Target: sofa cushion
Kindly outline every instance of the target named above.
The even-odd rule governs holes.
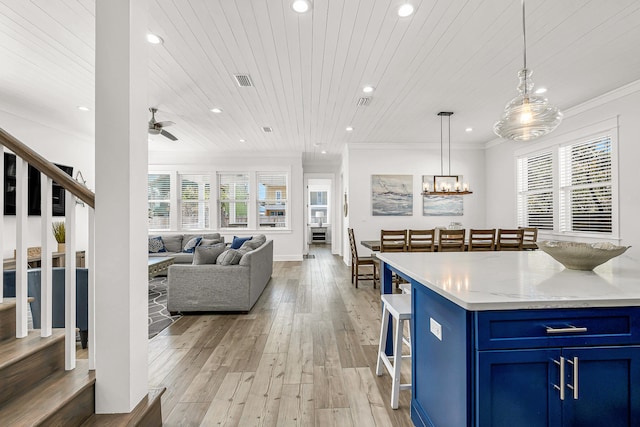
[[[153,237],[149,237],[148,242],[148,252],[150,253],[154,253],[167,252],[164,242],[161,236],[155,236]]]
[[[198,237],[194,237],[187,241],[183,249],[183,252],[188,253],[193,253],[195,249],[200,243],[202,239],[202,236],[196,236]]]
[[[216,261],[216,264],[223,265],[237,265],[240,261],[245,252],[241,251],[237,249],[227,249],[219,255]]]
[[[257,249],[258,248],[263,245],[266,241],[266,236],[262,234],[254,236],[253,237],[253,238],[244,242],[240,248],[242,250],[246,251],[246,252]]]
[[[223,242],[222,239],[210,239],[203,237],[202,241],[200,242],[200,246],[212,246]]]
[[[225,251],[225,247],[224,243],[218,243],[218,244],[209,246],[199,245],[195,249],[193,260],[193,265],[211,264],[215,264],[218,257],[221,253]]]
[[[245,241],[251,240],[252,238],[252,236],[246,237],[240,237],[234,236],[230,249],[239,249]]]
[[[182,235],[178,234],[174,235],[171,234],[167,235],[162,236],[167,252],[181,252],[183,247],[182,240]]]

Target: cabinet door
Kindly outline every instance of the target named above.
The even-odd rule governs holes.
[[[563,425],[568,426],[586,426],[627,427],[640,425],[640,347],[636,346],[618,347],[572,348],[562,349],[566,361],[567,389],[563,412]]]
[[[535,349],[530,350],[478,351],[477,374],[477,425],[481,427],[534,427],[561,426],[561,403],[558,390],[553,385],[559,386],[560,378],[559,357],[561,353],[560,349]]]

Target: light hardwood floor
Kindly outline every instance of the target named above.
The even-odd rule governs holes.
[[[380,377],[375,376],[375,369],[381,314],[379,289],[373,289],[370,281],[361,281],[357,290],[350,284],[350,269],[326,247],[312,246],[311,253],[316,257],[299,262],[275,262],[271,281],[254,307],[248,314],[186,315],[149,342],[149,369],[150,387],[166,386],[167,390],[162,399],[163,420],[166,426],[314,426],[410,426],[410,391],[401,391],[399,410],[390,409],[391,380],[387,373]],[[408,382],[410,377],[410,363],[404,363],[402,382]]]

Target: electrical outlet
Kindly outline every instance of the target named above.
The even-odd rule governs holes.
[[[430,318],[430,332],[435,336],[441,341],[442,341],[442,325],[432,318]]]

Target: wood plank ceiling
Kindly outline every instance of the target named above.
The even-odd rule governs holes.
[[[160,108],[156,119],[176,122],[169,130],[180,139],[173,143],[160,136],[151,137],[150,150],[183,150],[229,152],[302,152],[307,160],[336,159],[348,142],[396,143],[440,141],[438,111],[452,110],[452,144],[483,144],[493,139],[492,127],[507,102],[516,94],[517,72],[522,66],[521,3],[515,0],[409,0],[417,9],[410,18],[398,18],[397,9],[405,0],[314,0],[312,11],[299,15],[291,9],[291,0],[151,0],[149,31],[162,36],[164,44],[150,45],[149,104]],[[94,0],[0,0],[0,109],[72,133],[92,137],[94,115],[76,110],[77,105],[94,106]],[[594,0],[529,0],[527,4],[527,36],[528,62],[537,86],[545,86],[550,100],[563,110],[640,78],[640,2],[633,0],[600,1]],[[357,106],[363,85],[375,86],[369,105]],[[255,87],[238,87],[233,74],[249,74]],[[224,112],[215,115],[209,109],[219,107]],[[272,127],[273,133],[263,133],[263,126]]]

